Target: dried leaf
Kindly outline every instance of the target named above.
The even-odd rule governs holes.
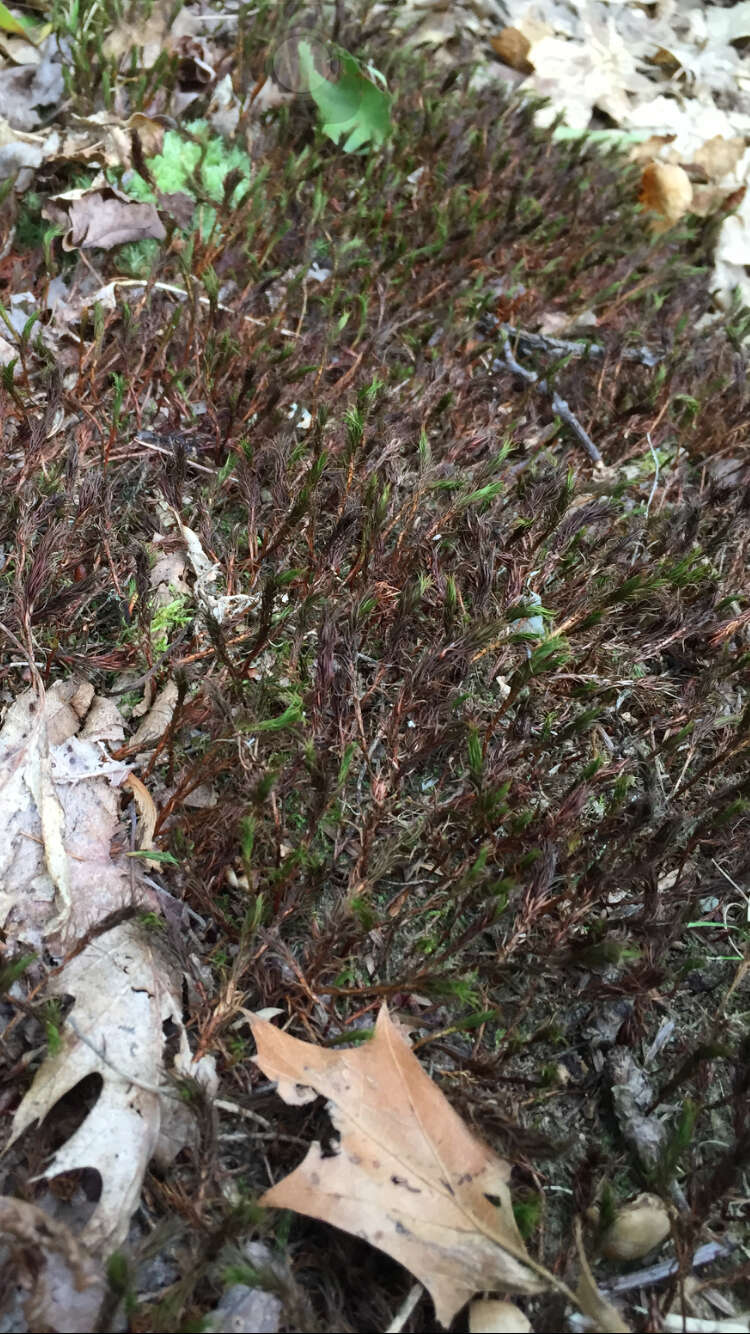
[[[108,249],[124,243],[150,238],[163,241],[166,231],[153,204],[135,202],[122,192],[106,184],[97,187],[96,184],[86,189],[73,189],[51,197],[42,209],[42,216],[65,227],[62,245],[64,250],[99,248]]]
[[[25,64],[0,70],[0,116],[17,130],[27,131],[35,129],[42,120],[41,108],[48,110],[60,102],[64,94],[64,84],[62,70],[62,58],[55,36],[49,36],[40,49],[41,59],[36,65]]]
[[[539,1276],[545,1272],[528,1257],[513,1216],[507,1183],[510,1167],[474,1136],[426,1074],[383,1005],[372,1041],[354,1050],[330,1051],[296,1040],[255,1016],[251,1022],[258,1049],[255,1060],[268,1078],[277,1081],[280,1097],[297,1106],[321,1094],[329,1099],[328,1112],[341,1138],[339,1152],[324,1158],[319,1143],[312,1144],[302,1165],[264,1195],[262,1203],[311,1215],[365,1238],[406,1266],[432,1294],[439,1320],[445,1325],[476,1291],[498,1288],[524,1293],[536,1293],[546,1286]]]
[[[746,145],[743,137],[735,137],[728,139],[721,135],[715,135],[704,143],[694,154],[693,162],[705,168],[710,180],[717,183],[732,176],[745,154]]]
[[[72,954],[63,968],[52,974],[47,994],[74,997],[74,1006],[63,1023],[59,1048],[42,1063],[12,1122],[12,1140],[49,1114],[61,1097],[92,1073],[103,1079],[98,1100],[75,1132],[58,1150],[43,1176],[89,1167],[101,1174],[102,1188],[99,1203],[81,1239],[111,1250],[125,1239],[146,1166],[153,1156],[167,1162],[192,1138],[195,1128],[190,1111],[164,1080],[166,1020],[179,1041],[172,1071],[213,1083],[213,1064],[208,1058],[194,1066],[182,1019],[182,978],[156,938],[147,936],[135,921],[121,919],[139,907],[158,908],[156,897],[137,878],[135,868],[123,857],[112,859],[111,844],[119,823],[119,785],[127,775],[127,767],[108,758],[101,738],[122,736],[122,722],[114,705],[94,697],[90,684],[72,679],[44,691],[41,686],[22,695],[8,710],[0,736],[0,825],[7,835],[0,845],[0,922],[7,947],[47,946],[53,955]],[[107,930],[104,919],[117,911],[120,922]]]
[[[139,850],[146,851],[153,849],[153,837],[158,813],[156,806],[147,788],[135,774],[130,773],[125,781],[133,794],[140,818],[140,827]]]
[[[171,680],[157,696],[149,711],[140,724],[133,738],[133,745],[148,747],[157,742],[171,723],[179,695],[178,686]]]
[[[61,1098],[90,1074],[100,1074],[103,1086],[95,1104],[73,1135],[62,1145],[42,1174],[45,1178],[87,1167],[98,1172],[103,1183],[99,1202],[80,1239],[89,1246],[110,1251],[125,1241],[132,1214],[137,1206],[146,1167],[153,1156],[166,1163],[193,1137],[191,1114],[172,1085],[163,1083],[165,1042],[164,1025],[169,1020],[179,1036],[180,1050],[174,1069],[213,1084],[213,1065],[209,1059],[193,1066],[182,1018],[181,982],[158,944],[150,941],[138,923],[125,922],[93,940],[52,979],[50,994],[73,995],[76,1002],[66,1019],[58,1052],[46,1058],[14,1116],[10,1143],[47,1115]]]
[[[490,43],[497,56],[507,65],[514,70],[527,74],[532,73],[533,67],[528,59],[528,54],[531,48],[531,44],[529,40],[524,34],[514,27],[506,27],[499,33],[490,37]]]
[[[642,178],[641,192],[638,198],[646,209],[661,216],[654,224],[655,229],[660,231],[670,229],[688,210],[692,202],[693,190],[689,177],[682,167],[671,163],[652,162],[645,167]]]
[[[155,64],[165,47],[170,28],[169,20],[174,7],[169,0],[159,0],[153,5],[147,19],[139,10],[134,11],[134,17],[127,21],[123,20],[115,26],[105,39],[103,46],[103,55],[118,60],[136,50],[141,51],[140,69],[149,69]]]
[[[611,1094],[617,1120],[624,1139],[646,1169],[650,1171],[658,1165],[667,1140],[666,1128],[656,1115],[650,1115],[650,1109],[654,1104],[654,1092],[653,1085],[638,1064],[629,1049],[622,1047],[614,1047],[607,1057],[607,1069],[611,1082]]]
[[[9,946],[19,940],[36,947],[60,931],[59,952],[76,942],[96,921],[132,901],[130,871],[125,861],[111,858],[110,846],[119,822],[119,786],[128,771],[125,764],[109,760],[101,742],[113,729],[111,709],[96,710],[93,701],[84,725],[80,718],[87,692],[74,680],[57,684],[39,697],[34,690],[25,692],[8,710],[0,736],[0,825],[6,834],[0,846],[0,920]]]

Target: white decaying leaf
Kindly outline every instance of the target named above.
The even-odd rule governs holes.
[[[192,1067],[181,1012],[179,981],[158,944],[150,945],[141,925],[126,921],[90,943],[50,984],[51,994],[74,995],[75,1003],[65,1022],[59,1051],[44,1061],[13,1119],[11,1143],[48,1113],[61,1097],[87,1076],[99,1073],[103,1084],[96,1103],[72,1137],[57,1152],[43,1174],[47,1179],[74,1169],[91,1168],[99,1172],[103,1184],[99,1203],[81,1238],[89,1247],[116,1248],[124,1239],[138,1201],[145,1168],[154,1156],[166,1164],[191,1137],[191,1116],[173,1084],[164,1083],[164,1024],[170,1020],[180,1036],[180,1053],[175,1065],[176,1074],[204,1075],[209,1086],[214,1082],[211,1062]]]
[[[132,901],[130,872],[126,859],[113,859],[109,850],[120,820],[118,787],[128,772],[127,766],[110,760],[103,743],[116,738],[119,714],[109,702],[92,700],[93,692],[74,680],[57,684],[40,697],[34,690],[23,693],[8,710],[0,735],[0,827],[5,833],[0,845],[0,926],[4,929],[8,947],[18,940],[38,949],[46,938],[60,955],[101,919]],[[153,895],[147,893],[142,900],[151,908]]]
[[[119,825],[119,784],[128,774],[127,767],[108,758],[103,739],[120,742],[123,722],[113,704],[95,697],[91,686],[74,680],[26,692],[8,710],[0,736],[0,823],[7,835],[0,845],[0,920],[9,948],[47,947],[54,957],[71,956],[48,980],[47,994],[73,998],[73,1006],[62,1023],[59,1049],[44,1060],[13,1118],[10,1143],[47,1116],[63,1096],[92,1074],[102,1078],[98,1098],[76,1131],[58,1150],[42,1175],[48,1178],[83,1167],[98,1171],[102,1184],[100,1201],[79,1240],[110,1252],[125,1240],[148,1162],[154,1157],[166,1164],[195,1135],[195,1118],[166,1075],[193,1076],[215,1093],[215,1073],[211,1057],[194,1065],[182,1019],[181,973],[156,936],[135,919],[137,908],[158,909],[156,897],[140,880],[140,870],[126,858],[113,859],[110,845]],[[169,1071],[165,1064],[165,1023],[177,1039],[177,1053]]]

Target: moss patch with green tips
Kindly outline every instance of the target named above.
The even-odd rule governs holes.
[[[216,1056],[225,1099],[247,1104],[276,1130],[264,1137],[250,1117],[219,1139],[205,1114],[203,1153],[149,1184],[149,1219],[181,1228],[176,1278],[163,1303],[134,1289],[139,1328],[194,1327],[219,1299],[212,1258],[239,1239],[265,1237],[290,1257],[291,1328],[387,1328],[412,1279],[352,1238],[295,1216],[257,1215],[247,1204],[303,1157],[305,1141],[328,1134],[322,1113],[282,1108],[253,1065],[243,1010],[278,1008],[298,1036],[333,1046],[361,1040],[384,998],[410,1029],[420,1057],[474,1129],[514,1162],[518,1223],[547,1266],[572,1273],[571,1226],[608,1181],[616,1203],[646,1187],[687,1202],[677,1225],[686,1256],[713,1226],[726,1229],[747,1192],[748,1146],[745,956],[750,724],[747,566],[750,522],[744,344],[750,313],[738,307],[714,321],[707,236],[695,218],[654,241],[637,203],[639,173],[616,152],[535,129],[532,105],[494,89],[472,92],[467,65],[446,88],[444,72],[347,12],[336,41],[384,74],[392,99],[389,135],[351,154],[324,133],[313,100],[298,98],[249,119],[251,133],[228,144],[205,128],[208,98],[147,164],[157,191],[194,197],[197,224],[130,264],[150,284],[118,287],[116,309],[93,308],[56,358],[32,330],[18,380],[4,380],[5,479],[0,502],[0,622],[32,649],[46,680],[82,671],[103,695],[134,676],[177,687],[177,708],[144,777],[157,805],[162,883],[185,904],[190,1032]],[[175,509],[219,569],[213,592],[249,599],[220,622],[192,592],[153,612],[146,554],[156,539],[178,550]],[[656,1115],[669,1133],[657,1170],[647,1171],[612,1102],[609,1056],[625,1046],[642,1065],[667,1019],[676,1025],[648,1064]],[[255,89],[292,8],[244,10],[225,54],[240,89]],[[551,313],[587,319],[572,351],[523,341]],[[27,210],[23,260],[39,293],[47,288],[49,256]],[[557,393],[595,443],[607,467],[594,467],[552,395]],[[19,649],[3,646],[6,699],[24,688]],[[560,1328],[564,1314],[546,1297],[529,1308],[537,1328]],[[123,272],[123,251],[93,256],[102,283]],[[530,384],[504,359],[504,324],[516,362],[548,385]],[[426,1301],[410,1317],[414,1331],[433,1327]],[[134,172],[127,188],[144,200],[152,188]],[[716,465],[738,462],[730,483]],[[190,804],[201,787],[217,800]]]

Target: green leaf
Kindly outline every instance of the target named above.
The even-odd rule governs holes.
[[[328,80],[316,70],[311,45],[305,41],[299,41],[298,48],[300,71],[320,114],[323,132],[338,146],[344,139],[343,148],[345,152],[353,152],[369,144],[383,143],[391,131],[390,113],[391,95],[378,86],[367,77],[356,59],[344,50],[339,53],[341,71],[335,83]],[[376,74],[379,80],[385,81],[380,73],[367,66],[368,73]]]
[[[14,16],[4,4],[0,3],[0,29],[8,33],[15,35],[19,35],[28,39],[29,33],[26,27],[19,17]]]
[[[180,864],[176,858],[169,851],[160,851],[151,849],[135,850],[127,852],[127,856],[139,858],[139,857],[170,865],[179,866]]]

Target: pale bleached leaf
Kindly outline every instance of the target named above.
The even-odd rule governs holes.
[[[191,1117],[173,1083],[166,1080],[164,1025],[168,1020],[181,1039],[175,1073],[201,1078],[213,1088],[213,1062],[193,1066],[182,1020],[180,978],[156,939],[135,921],[126,921],[93,940],[50,981],[49,993],[74,996],[74,1004],[63,1025],[59,1049],[46,1058],[13,1117],[11,1143],[46,1116],[65,1094],[90,1074],[101,1075],[102,1085],[96,1103],[72,1136],[58,1150],[42,1175],[48,1178],[83,1167],[98,1171],[103,1185],[99,1202],[80,1239],[91,1248],[111,1251],[123,1243],[138,1202],[146,1166],[154,1155],[168,1161],[191,1136]]]

